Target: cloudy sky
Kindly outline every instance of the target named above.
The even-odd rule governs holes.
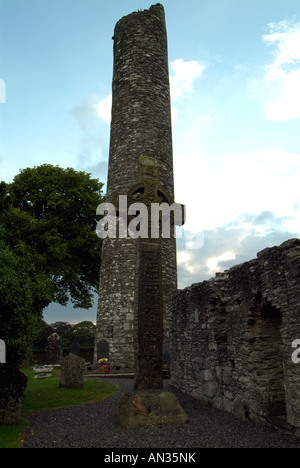
[[[215,273],[255,257],[258,251],[300,235],[300,85],[300,0],[164,0],[168,34],[176,201],[186,204],[187,222],[178,240],[178,284],[180,288],[212,277]],[[138,0],[0,0],[0,180],[11,182],[20,169],[46,163],[83,170],[106,183],[109,139],[114,25],[123,16],[139,9],[147,9],[155,2]],[[63,320],[72,322],[96,319],[96,303],[91,311],[77,311],[52,304],[44,313],[45,321]]]

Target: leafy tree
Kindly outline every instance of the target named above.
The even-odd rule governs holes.
[[[75,325],[71,328],[65,332],[61,339],[61,346],[64,348],[70,348],[72,341],[76,338],[77,342],[80,347],[93,347],[94,345],[95,334],[96,326],[92,322],[88,321],[84,321]]]
[[[93,290],[97,290],[100,261],[101,243],[95,232],[95,216],[96,208],[103,199],[101,193],[102,185],[97,179],[91,179],[89,174],[47,165],[26,169],[16,176],[12,184],[0,183],[0,338],[5,341],[7,349],[7,363],[17,367],[27,355],[28,346],[32,341],[35,329],[42,318],[42,311],[51,302],[55,301],[65,305],[70,298],[76,307],[90,307],[93,296]]]
[[[49,325],[42,319],[40,319],[37,324],[34,331],[33,335],[32,346],[33,349],[41,349],[45,348],[47,344],[48,332]]]
[[[32,252],[25,246],[19,246],[18,252],[14,252],[3,242],[3,230],[1,227],[0,232],[0,279],[0,338],[5,341],[7,349],[7,365],[18,367],[25,358],[27,354],[29,344],[31,343],[33,331],[42,312],[43,306],[51,301],[52,293],[52,285],[48,277],[40,267],[40,259],[32,255]]]
[[[27,168],[21,171],[8,186],[9,195],[14,208],[19,209],[24,218],[22,223],[17,225],[13,212],[7,223],[6,240],[8,244],[14,246],[17,242],[22,241],[44,259],[43,271],[48,275],[53,286],[53,296],[51,300],[65,306],[70,299],[74,307],[87,308],[91,307],[94,295],[97,290],[98,284],[101,253],[101,241],[97,236],[95,230],[96,226],[95,215],[97,206],[103,201],[102,192],[103,184],[96,179],[90,178],[90,174],[70,168],[65,169],[47,164],[32,168]]]

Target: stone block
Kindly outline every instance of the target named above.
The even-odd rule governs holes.
[[[84,359],[70,353],[69,355],[63,358],[60,378],[60,382],[59,386],[69,388],[83,388],[85,363]]]
[[[181,407],[175,395],[170,392],[160,391],[140,391],[138,392],[134,392],[126,393],[122,398],[117,409],[113,415],[113,421],[120,426],[125,429],[147,426],[164,425],[176,425],[185,423],[189,420]]]

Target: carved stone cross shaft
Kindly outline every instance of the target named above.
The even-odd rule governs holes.
[[[130,190],[128,194],[128,203],[138,201],[148,207],[148,228],[149,234],[148,238],[139,237],[137,252],[137,285],[138,335],[136,390],[159,390],[163,388],[162,369],[163,318],[162,264],[162,242],[161,229],[159,231],[159,236],[151,239],[151,225],[153,221],[151,217],[151,206],[154,202],[158,204],[166,203],[170,206],[173,202],[169,194],[159,187],[159,179],[156,161],[152,158],[141,158],[142,174],[142,182]],[[174,223],[170,215],[165,222]],[[185,221],[182,215],[181,224]],[[163,219],[159,227],[162,229]]]
[[[141,157],[141,182],[131,187],[127,194],[127,206],[119,206],[118,194],[112,194],[110,201],[114,206],[121,225],[121,219],[124,227],[124,218],[126,226],[134,220],[141,226],[137,242],[136,282],[137,286],[136,304],[137,314],[137,345],[136,381],[135,386],[137,390],[158,390],[163,388],[162,367],[163,319],[162,262],[162,236],[162,232],[173,235],[174,225],[184,225],[184,206],[174,203],[172,198],[159,184],[159,175],[156,160],[150,157]],[[155,204],[156,209],[160,206],[168,209],[160,211],[160,215],[154,219],[152,208]],[[129,207],[134,207],[133,214],[126,216],[129,211]],[[169,207],[176,208],[176,216]],[[126,213],[121,212],[125,207]],[[167,226],[166,232],[162,229]],[[155,232],[154,236],[150,235]]]
[[[138,329],[137,334],[137,349],[135,391],[124,394],[113,416],[114,422],[125,428],[137,427],[149,425],[174,424],[182,424],[187,422],[187,417],[173,393],[163,391],[162,364],[163,318],[162,261],[162,243],[165,236],[160,231],[158,236],[138,236],[136,272],[137,288],[136,300],[137,322]],[[128,204],[137,202],[141,203],[140,208],[145,213],[144,207],[147,206],[147,217],[148,229],[152,224],[152,205],[166,203],[170,206],[180,206],[181,219],[178,215],[172,219],[169,212],[169,216],[161,217],[161,229],[166,222],[180,225],[184,224],[184,206],[173,203],[171,198],[159,185],[158,171],[155,159],[151,158],[141,158],[142,182],[131,188],[128,193]]]

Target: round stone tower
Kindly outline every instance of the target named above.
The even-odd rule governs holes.
[[[164,9],[161,4],[151,6],[149,10],[135,12],[123,18],[116,24],[114,32],[114,62],[112,92],[112,111],[109,162],[106,200],[116,200],[119,195],[125,195],[142,180],[142,170],[141,159],[154,158],[161,188],[173,200],[174,194],[172,140],[167,40]],[[112,366],[135,368],[137,344],[136,280],[137,239],[127,238],[107,238],[103,240],[95,346],[95,361],[107,356]],[[177,287],[176,252],[176,242],[171,228],[171,239],[162,239],[162,273],[164,312],[164,342],[167,347],[169,332],[169,299]]]

